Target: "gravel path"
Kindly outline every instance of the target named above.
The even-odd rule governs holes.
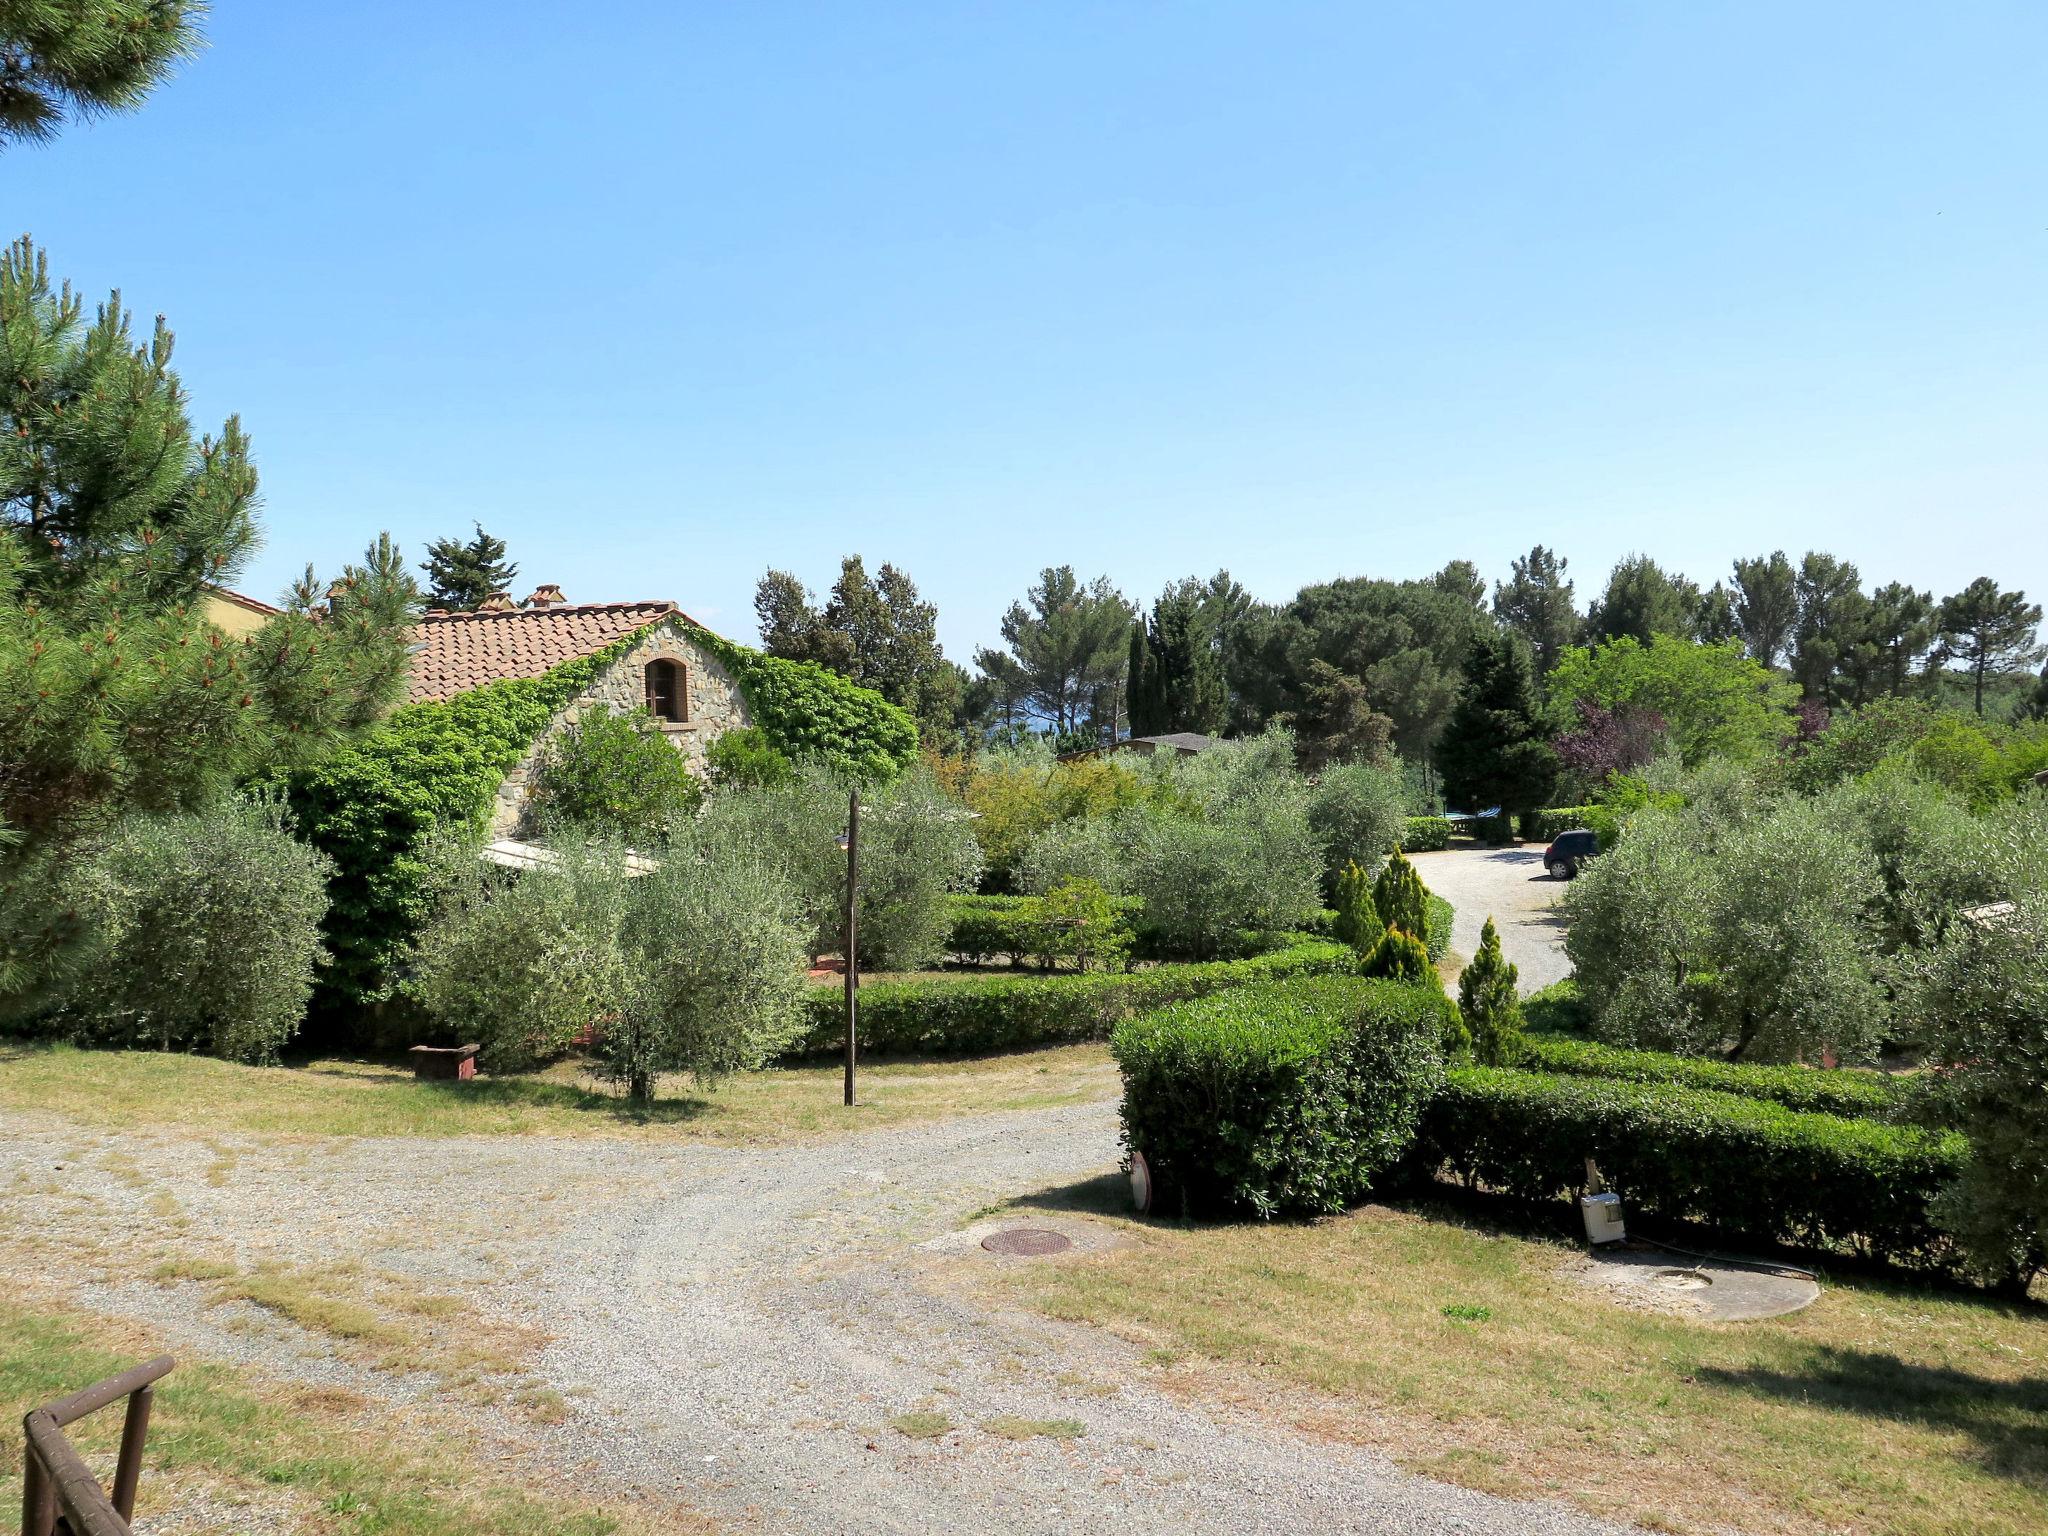
[[[1547,875],[1543,869],[1541,845],[1495,849],[1462,847],[1410,856],[1427,888],[1454,904],[1453,950],[1467,959],[1477,951],[1484,922],[1489,915],[1495,919],[1505,958],[1518,968],[1518,987],[1525,995],[1571,975],[1571,967],[1563,949],[1564,923],[1553,907],[1567,884]]]
[[[1007,1198],[1073,1189],[1116,1170],[1115,1107],[1101,1104],[973,1118],[780,1148],[651,1147],[641,1142],[520,1138],[300,1143],[212,1139],[234,1162],[225,1177],[174,1135],[66,1133],[44,1118],[0,1117],[0,1187],[50,1189],[52,1158],[65,1159],[66,1221],[110,1244],[163,1225],[151,1212],[168,1189],[190,1220],[190,1242],[232,1249],[240,1263],[357,1261],[476,1299],[487,1315],[539,1325],[553,1336],[531,1368],[568,1398],[566,1423],[526,1430],[525,1455],[555,1469],[569,1488],[681,1502],[758,1532],[1161,1533],[1591,1533],[1618,1529],[1553,1505],[1513,1503],[1405,1474],[1374,1453],[1302,1435],[1271,1419],[1166,1393],[1134,1349],[1111,1335],[977,1302],[961,1273],[999,1261],[978,1249],[976,1214]],[[223,1328],[198,1287],[91,1286],[93,1302],[148,1322],[172,1343],[304,1379],[333,1369],[275,1330]],[[1008,1441],[974,1427],[997,1415],[1081,1421],[1080,1438]],[[937,1411],[960,1429],[915,1441],[887,1427],[894,1414]],[[1082,1216],[1058,1217],[1086,1246],[1109,1232]]]

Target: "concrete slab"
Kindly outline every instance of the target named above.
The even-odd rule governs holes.
[[[1573,1276],[1617,1304],[1636,1309],[1724,1322],[1754,1321],[1789,1314],[1812,1304],[1820,1296],[1818,1283],[1788,1271],[1767,1271],[1714,1260],[1689,1258],[1643,1244],[1624,1244],[1593,1249],[1574,1265]]]

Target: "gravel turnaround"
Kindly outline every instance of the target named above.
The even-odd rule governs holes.
[[[1571,965],[1564,952],[1565,923],[1554,907],[1568,883],[1545,874],[1541,844],[1501,848],[1454,848],[1410,856],[1427,888],[1451,902],[1455,909],[1451,950],[1468,959],[1476,953],[1487,916],[1494,918],[1505,958],[1518,968],[1518,989],[1525,995],[1571,975]]]
[[[1512,1502],[1405,1474],[1376,1453],[1299,1433],[1272,1418],[1167,1392],[1136,1349],[1112,1335],[978,1300],[962,1270],[999,1261],[975,1243],[997,1201],[1079,1188],[1117,1169],[1116,1109],[1103,1104],[975,1117],[771,1149],[662,1146],[627,1140],[521,1138],[304,1142],[233,1140],[233,1174],[207,1180],[192,1143],[166,1134],[70,1134],[41,1117],[0,1117],[0,1183],[48,1177],[54,1146],[71,1146],[67,1186],[90,1199],[92,1234],[111,1245],[150,1226],[150,1191],[170,1190],[191,1220],[191,1242],[232,1250],[241,1264],[360,1261],[475,1300],[484,1315],[537,1325],[552,1336],[530,1368],[567,1397],[565,1423],[525,1429],[521,1459],[548,1469],[563,1491],[677,1501],[745,1530],[827,1536],[848,1532],[1405,1533],[1548,1536],[1620,1529],[1555,1505]],[[203,1298],[145,1285],[91,1286],[93,1302],[153,1324],[169,1347],[236,1353],[255,1369],[304,1376],[306,1343],[208,1324]],[[1080,1422],[1078,1437],[1006,1440],[979,1427],[999,1416]],[[930,1440],[900,1435],[888,1421],[912,1410],[942,1414],[955,1428]],[[1064,1213],[1052,1220],[1087,1247],[1110,1229]]]

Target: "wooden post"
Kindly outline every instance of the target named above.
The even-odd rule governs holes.
[[[128,1398],[114,1479],[110,1494],[110,1502],[124,1521],[132,1521],[153,1397],[154,1387],[145,1384]]]
[[[856,788],[850,791],[848,828],[846,841],[847,865],[845,920],[845,1030],[844,1103],[847,1108],[856,1104],[858,956],[857,952],[859,797]]]

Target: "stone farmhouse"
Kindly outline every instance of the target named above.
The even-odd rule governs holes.
[[[488,834],[495,840],[517,833],[528,802],[530,769],[550,739],[594,705],[605,704],[616,713],[645,708],[694,770],[704,773],[706,747],[723,731],[753,723],[735,680],[722,663],[691,636],[698,626],[672,602],[569,603],[555,585],[542,585],[521,605],[499,592],[474,611],[427,610],[412,633],[407,702],[440,701],[502,678],[536,678],[562,663],[593,655],[636,633],[641,637],[594,678],[589,687],[554,716],[525,758],[501,786]]]

